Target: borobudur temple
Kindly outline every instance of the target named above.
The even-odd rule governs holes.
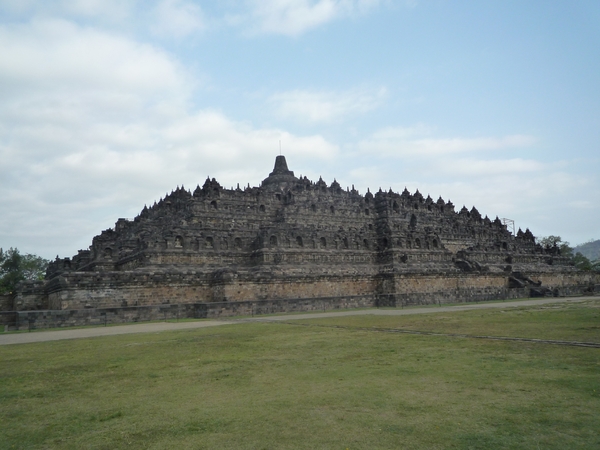
[[[215,315],[283,311],[372,306],[392,306],[460,301],[478,301],[536,296],[581,294],[598,280],[596,275],[577,270],[557,248],[542,248],[528,229],[514,234],[497,218],[482,217],[476,208],[456,210],[449,200],[426,198],[419,193],[383,191],[361,195],[353,187],[344,189],[335,180],[329,185],[320,178],[316,183],[289,170],[284,156],[277,156],[274,169],[258,187],[224,189],[213,177],[192,192],[180,187],[150,207],[145,207],[134,220],[119,219],[113,227],[94,237],[91,246],[72,257],[52,261],[43,282],[22,284],[13,301],[13,310],[87,310],[102,311],[176,305],[184,316],[201,317]]]

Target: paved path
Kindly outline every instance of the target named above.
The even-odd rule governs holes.
[[[549,298],[486,303],[457,304],[453,306],[431,307],[412,307],[404,309],[376,309],[322,312],[320,313],[290,314],[249,318],[232,318],[213,320],[201,320],[193,322],[163,323],[153,323],[73,329],[53,331],[41,331],[29,333],[0,334],[0,345],[32,343],[68,339],[84,338],[125,334],[157,332],[175,330],[200,328],[239,323],[285,321],[305,319],[361,315],[404,315],[462,311],[478,309],[491,309],[538,305],[568,302],[572,303],[586,301],[600,298],[596,297]]]

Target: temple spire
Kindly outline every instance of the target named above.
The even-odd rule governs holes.
[[[278,186],[278,188],[282,188],[289,183],[294,183],[299,180],[294,176],[294,172],[289,170],[286,161],[285,156],[279,154],[276,158],[274,168],[267,178],[262,182],[262,186]]]
[[[277,155],[276,158],[273,172],[269,175],[292,175],[293,177],[293,172],[289,171],[285,157],[285,156],[281,155]]]

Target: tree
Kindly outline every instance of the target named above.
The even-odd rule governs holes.
[[[574,251],[569,242],[563,241],[560,236],[550,236],[536,239],[537,243],[543,247],[548,251],[558,253],[571,259],[572,263],[580,270],[600,272],[600,259],[594,260],[592,261],[580,252],[573,253]]]
[[[561,255],[568,257],[573,257],[573,249],[567,241],[563,241],[560,236],[554,236],[549,236],[537,239],[537,243],[539,244],[547,250],[558,250]]]
[[[0,247],[0,294],[13,293],[20,282],[25,281],[43,280],[49,261],[42,258],[36,255],[28,254],[21,255],[18,249],[11,248],[5,252]]]
[[[593,265],[591,261],[585,256],[582,253],[578,252],[572,257],[572,260],[577,268],[579,269],[588,271],[593,270]]]
[[[573,247],[567,241],[563,241],[560,236],[547,236],[536,240],[538,244],[539,244],[547,250],[558,249],[560,254],[569,258],[573,258]]]

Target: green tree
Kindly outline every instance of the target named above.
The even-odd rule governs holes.
[[[560,250],[560,254],[570,258],[573,264],[579,269],[587,271],[593,271],[600,272],[600,259],[594,260],[592,261],[580,252],[575,253],[569,242],[563,241],[560,236],[551,236],[536,239],[537,243],[541,245],[548,250],[556,249]]]
[[[21,255],[18,249],[11,248],[5,252],[0,247],[0,294],[11,293],[15,291],[17,284],[23,281],[32,281],[44,279],[44,275],[49,263],[49,261],[36,255],[28,254]]]
[[[585,256],[582,253],[578,252],[572,257],[573,262],[574,262],[576,267],[582,270],[584,270],[589,271],[593,269],[593,265],[591,261]]]
[[[555,248],[559,249],[561,255],[568,257],[573,257],[573,249],[567,241],[563,241],[560,236],[554,236],[549,236],[537,239],[537,243],[538,243],[548,250]]]

